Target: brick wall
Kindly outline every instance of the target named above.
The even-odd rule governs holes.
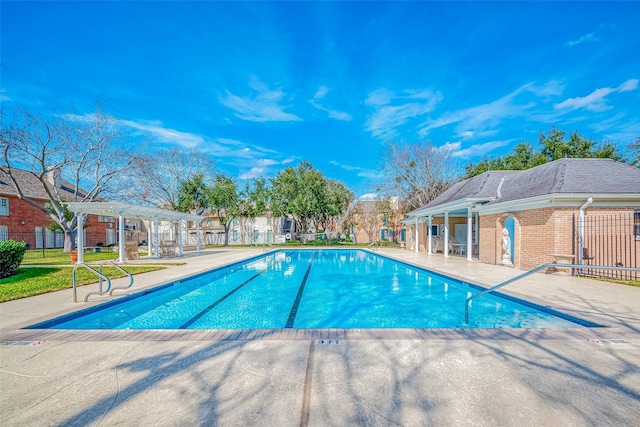
[[[8,231],[8,238],[14,240],[24,241],[32,248],[36,248],[36,228],[41,227],[44,234],[47,227],[52,221],[50,217],[39,209],[31,204],[15,196],[7,195],[0,196],[8,199],[9,207],[9,216],[0,216],[0,226],[6,226]],[[105,243],[106,239],[106,230],[108,227],[108,223],[98,221],[98,216],[94,215],[89,215],[87,220],[88,224],[86,228],[87,246],[95,246],[98,242]],[[42,205],[47,204],[43,200]],[[115,222],[113,226],[115,229]]]
[[[573,254],[577,258],[574,248],[573,223],[573,215],[579,216],[579,208],[546,208],[502,214],[480,216],[480,245],[479,258],[482,263],[498,264],[501,260],[501,225],[508,216],[513,217],[515,222],[515,236],[511,236],[514,242],[514,264],[516,268],[528,270],[545,263],[554,262],[553,254]],[[629,212],[629,208],[608,209],[588,208],[586,214],[597,215],[611,213]]]

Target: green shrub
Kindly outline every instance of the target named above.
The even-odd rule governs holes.
[[[26,248],[26,244],[23,242],[18,242],[11,240],[7,240],[5,241],[0,241],[0,279],[3,278],[8,277],[14,274],[20,265],[24,256]]]
[[[323,239],[314,239],[306,242],[307,245],[312,245],[316,246],[325,245],[327,244],[327,241]]]

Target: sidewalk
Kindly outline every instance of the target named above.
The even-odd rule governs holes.
[[[20,343],[20,327],[88,305],[72,302],[70,290],[0,304],[0,426],[81,425],[214,425],[335,426],[358,425],[455,426],[638,425],[640,414],[640,288],[598,281],[537,274],[502,289],[507,293],[605,325],[607,328],[579,328],[560,331],[514,330],[354,331],[324,330],[325,336],[341,338],[339,345],[316,344],[314,333],[292,330],[247,331],[230,334],[202,331],[182,337],[155,330],[139,339],[112,332],[108,338],[99,339],[90,331],[72,331],[60,340],[39,339],[37,331],[30,331],[29,340]],[[456,258],[383,248],[378,252],[489,287],[522,272]],[[181,259],[187,264],[136,276],[135,290],[153,286],[262,253],[261,249],[219,250]]]

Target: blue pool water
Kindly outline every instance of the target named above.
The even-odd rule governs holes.
[[[469,325],[463,324],[465,299],[483,289],[460,281],[362,250],[295,250],[278,251],[240,263],[214,270],[40,324],[30,328],[73,329],[240,329],[263,328],[531,328],[596,326],[583,321],[536,308],[524,301],[489,295],[474,300],[470,309]]]

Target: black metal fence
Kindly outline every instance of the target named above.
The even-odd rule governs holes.
[[[69,258],[68,254],[63,252],[64,244],[64,234],[60,231],[54,231],[43,228],[37,232],[35,231],[14,231],[9,229],[5,236],[0,236],[4,240],[12,240],[26,243],[26,251],[24,257],[26,259],[51,258],[54,257]],[[86,233],[85,241],[91,244],[86,245],[94,248],[98,247],[109,247],[103,234],[96,234]]]
[[[573,221],[574,239],[574,252],[577,256],[575,261],[579,261],[581,254],[582,262],[586,267],[580,274],[592,277],[611,278],[621,280],[639,280],[640,274],[636,271],[618,271],[593,269],[587,266],[592,265],[630,267],[637,268],[640,264],[640,235],[637,221],[638,213],[630,213],[585,215],[583,224],[578,216],[574,215]],[[581,234],[583,237],[583,244],[580,245]]]

